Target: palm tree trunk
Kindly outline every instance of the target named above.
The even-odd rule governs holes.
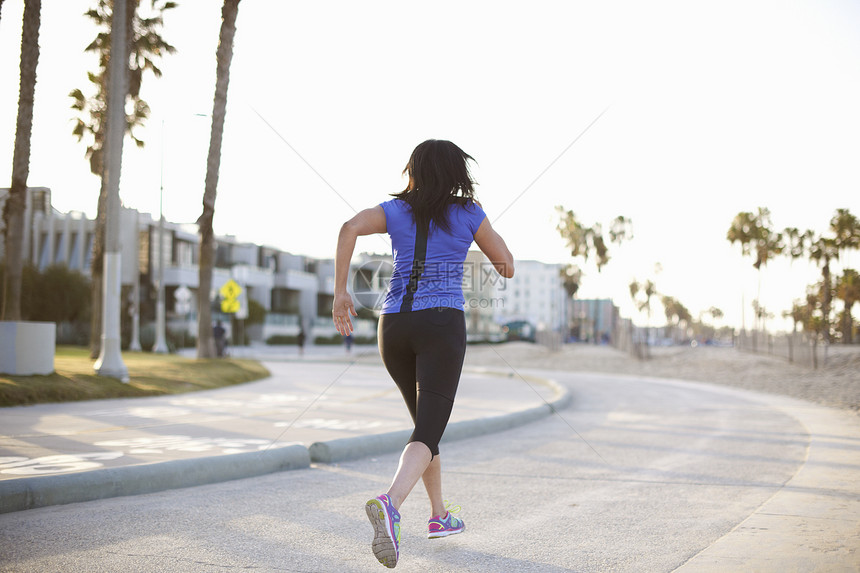
[[[103,263],[105,248],[108,195],[108,188],[105,176],[104,149],[102,148],[91,156],[91,171],[101,178],[100,192],[97,207],[97,214],[94,232],[91,271],[91,302],[90,357],[95,360],[101,354],[101,342],[103,315]],[[139,0],[126,0],[125,4],[126,50],[124,57],[127,62],[133,39],[133,25],[136,10],[139,4]],[[103,75],[105,98],[107,102],[110,89],[109,74]],[[101,134],[100,138],[104,143],[105,135]]]
[[[99,356],[101,344],[103,284],[103,260],[105,241],[107,190],[106,180],[104,176],[103,162],[101,153],[98,160],[101,177],[100,192],[97,207],[97,214],[94,231],[91,267],[91,317],[90,340],[90,358],[95,359]]]
[[[215,247],[213,225],[214,211],[220,165],[220,159],[232,54],[239,0],[224,0],[219,43],[216,54],[217,67],[212,122],[203,200],[203,211],[198,221],[200,240],[199,269],[197,358],[211,358],[215,355],[212,337],[211,310],[209,295],[212,284],[212,275]]]
[[[825,345],[825,357],[826,355],[827,347],[830,343],[830,314],[832,297],[831,286],[831,276],[829,264],[829,258],[825,258],[825,263],[822,269],[824,287],[822,304],[823,324],[823,332]]]
[[[6,231],[6,249],[4,281],[4,307],[0,313],[3,320],[21,321],[21,286],[23,266],[23,250],[24,218],[29,170],[30,148],[36,78],[36,71],[39,55],[39,37],[41,0],[25,0],[20,61],[20,80],[17,124],[13,157],[12,180],[9,195],[4,207],[3,214]]]
[[[848,345],[853,344],[853,319],[851,315],[851,310],[853,306],[853,303],[851,304],[846,303],[844,311],[844,316],[846,323],[846,328],[845,337]]]

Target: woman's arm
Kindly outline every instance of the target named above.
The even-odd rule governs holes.
[[[479,227],[474,236],[475,241],[480,249],[488,258],[500,275],[506,278],[512,278],[514,275],[514,263],[512,255],[508,249],[504,240],[492,227],[488,218],[485,218]]]
[[[332,313],[335,326],[338,332],[345,336],[354,331],[350,316],[357,316],[352,299],[347,290],[347,283],[350,264],[353,255],[357,237],[377,233],[385,233],[387,229],[384,209],[380,205],[364,210],[342,225],[338,238],[335,261],[335,283],[334,300]]]

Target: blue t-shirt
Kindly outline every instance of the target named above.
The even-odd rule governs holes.
[[[463,264],[476,232],[486,216],[482,208],[472,201],[465,205],[453,204],[448,207],[450,232],[444,231],[431,222],[429,236],[419,236],[410,206],[403,200],[393,199],[381,204],[385,212],[387,229],[392,241],[394,263],[393,272],[381,314],[415,311],[438,307],[456,308],[462,311],[465,301],[462,290]]]

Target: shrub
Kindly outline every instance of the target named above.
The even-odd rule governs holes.
[[[296,345],[298,341],[297,335],[274,335],[269,337],[266,341],[266,345]]]

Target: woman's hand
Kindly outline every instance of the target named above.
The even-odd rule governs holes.
[[[341,335],[346,336],[352,333],[354,329],[350,316],[357,316],[351,296],[346,292],[335,294],[332,313],[334,324],[337,330]]]
[[[335,295],[332,312],[334,324],[338,332],[345,337],[354,331],[350,316],[357,316],[351,296],[347,293],[347,281],[349,274],[350,263],[354,250],[357,237],[377,233],[386,233],[386,217],[382,205],[378,205],[360,212],[342,226],[338,238],[335,261],[334,285]]]

